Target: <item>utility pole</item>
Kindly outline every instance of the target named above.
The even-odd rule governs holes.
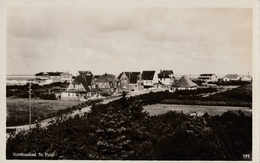
[[[29,82],[29,129],[31,129],[31,90],[32,92],[31,87],[31,82]]]

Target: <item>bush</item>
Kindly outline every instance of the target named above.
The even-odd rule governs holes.
[[[45,93],[46,94],[41,94],[39,98],[41,99],[48,100],[57,100],[56,95],[53,93],[49,94]]]
[[[107,104],[101,104],[93,105],[90,112],[80,116],[71,117],[64,114],[56,118],[48,128],[39,128],[33,129],[27,133],[21,132],[15,136],[11,136],[7,141],[6,150],[6,155],[7,159],[49,159],[110,160],[210,160],[243,160],[242,153],[252,153],[252,116],[245,116],[242,111],[235,112],[229,111],[221,115],[211,116],[205,113],[202,117],[190,115],[173,111],[161,115],[151,116],[143,110],[144,101],[140,99],[132,98],[123,98]],[[13,152],[19,153],[24,151],[37,152],[45,152],[54,153],[56,157],[19,158],[12,156]],[[150,96],[155,98],[158,94],[150,93]]]

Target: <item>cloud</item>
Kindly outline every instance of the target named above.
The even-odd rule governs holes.
[[[188,72],[195,73],[204,73],[200,71],[210,70],[219,72],[223,72],[225,68],[230,67],[239,71],[246,69],[247,72],[252,63],[252,10],[248,9],[222,9],[166,8],[66,8],[39,8],[8,8],[7,17],[7,57],[10,61],[8,64],[10,74],[16,66],[11,70],[12,65],[19,64],[20,61],[13,59],[18,56],[22,57],[25,65],[35,72],[49,70],[56,71],[55,69],[65,71],[83,69],[95,71],[100,74],[103,72],[118,73],[123,69],[127,70],[160,69],[167,68],[182,73]],[[240,64],[242,59],[247,62],[240,68],[234,68]],[[219,65],[225,58],[223,69],[218,69]],[[193,65],[191,69],[189,65]]]

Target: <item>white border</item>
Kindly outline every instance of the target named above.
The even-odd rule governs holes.
[[[260,82],[259,77],[260,73],[259,68],[260,61],[259,52],[259,0],[191,0],[187,1],[183,0],[97,0],[38,0],[0,0],[0,41],[1,67],[0,71],[2,75],[1,81],[0,93],[1,91],[1,100],[0,107],[2,110],[1,126],[3,131],[1,135],[3,144],[1,150],[0,161],[3,162],[4,161],[9,162],[5,160],[5,149],[6,145],[5,130],[5,122],[6,116],[5,112],[6,104],[5,94],[6,62],[6,8],[9,7],[177,7],[184,8],[182,7],[201,8],[253,8],[253,161],[238,161],[241,162],[258,162],[260,161],[259,157],[260,153],[259,148],[260,146],[259,141],[260,137],[259,132],[260,128],[259,121],[259,110],[260,106],[259,101],[260,94],[259,89],[259,84]],[[173,162],[192,162],[190,161],[170,161]],[[20,160],[12,160],[11,162],[20,162]],[[23,162],[35,162],[35,160],[30,161],[26,160]],[[203,161],[206,162],[220,162],[218,161]],[[57,162],[55,161],[44,161],[47,162]],[[83,161],[86,162],[95,162],[93,161]],[[201,161],[191,161],[194,162],[203,162]],[[66,162],[77,162],[75,161],[68,161]],[[226,162],[234,162],[232,161],[223,161]],[[131,162],[129,161],[123,161],[126,162]]]

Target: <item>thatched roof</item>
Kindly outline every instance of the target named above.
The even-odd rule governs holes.
[[[177,87],[186,88],[196,87],[198,85],[194,83],[190,80],[192,79],[190,79],[185,75],[183,76],[177,81],[173,84],[173,87]]]

